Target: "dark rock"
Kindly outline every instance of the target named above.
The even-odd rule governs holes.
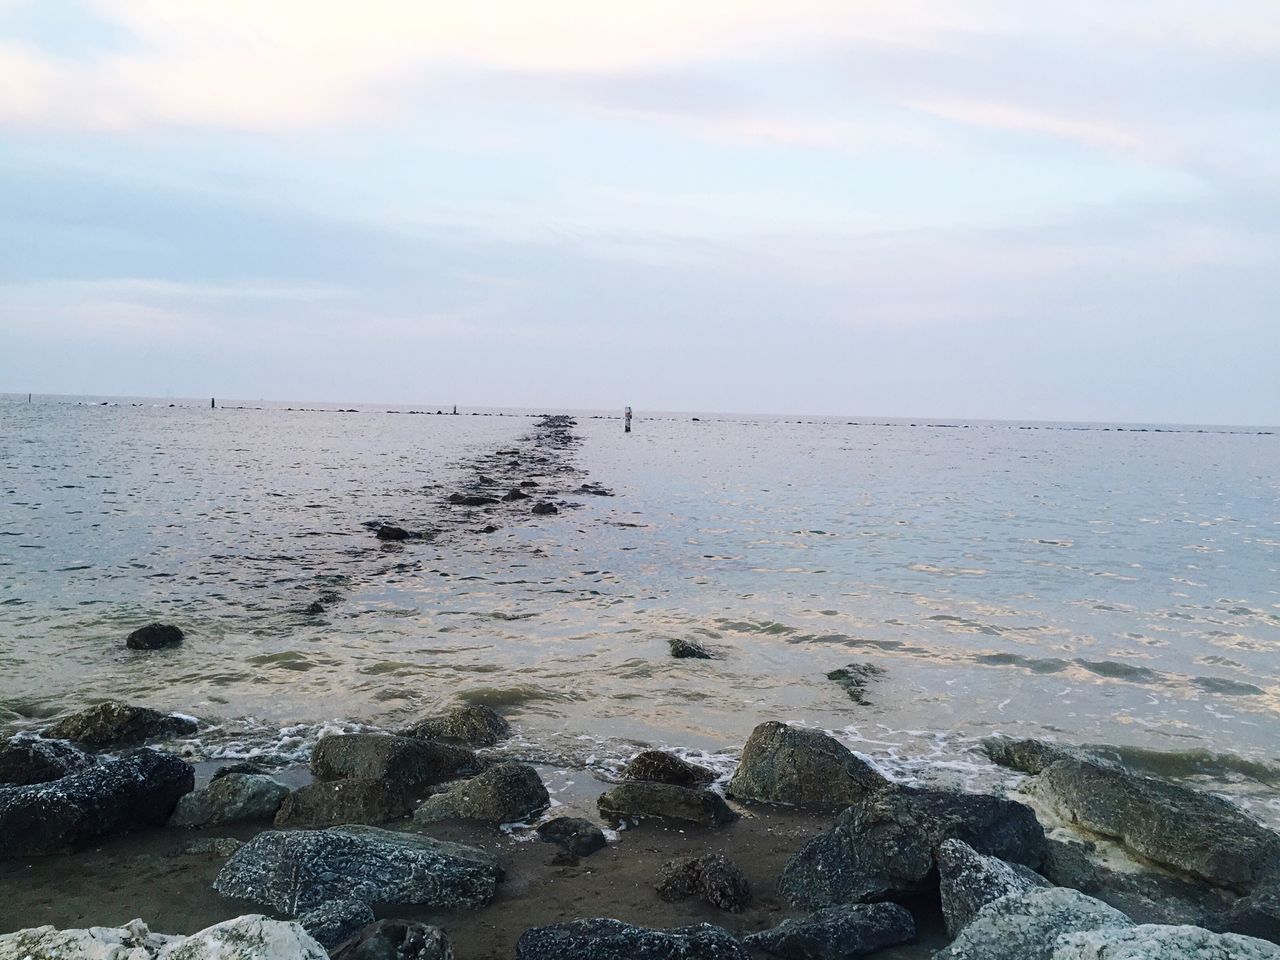
[[[210,777],[210,783],[230,774],[255,774],[270,775],[271,771],[261,764],[251,761],[241,761],[218,767]]]
[[[500,528],[496,525],[490,524],[480,529],[478,532],[486,534],[497,532]]]
[[[574,492],[579,494],[606,497],[614,497],[614,492],[599,484],[593,483],[584,483],[577,488]]]
[[[118,701],[106,701],[65,718],[43,732],[44,736],[51,739],[65,739],[96,748],[132,746],[154,739],[174,737],[194,733],[197,728],[197,723],[189,718],[173,715],[166,715],[144,707],[128,705]]]
[[[311,602],[308,606],[304,608],[303,612],[310,615],[314,615],[323,614],[326,610],[326,606],[319,600]]]
[[[1208,925],[1226,911],[1232,896],[1224,889],[1185,879],[1162,872],[1122,870],[1113,870],[1100,865],[1097,870],[1098,887],[1093,896],[1119,910],[1137,923],[1162,923]]]
[[[539,486],[539,482],[529,479],[520,482],[519,486],[523,488],[535,488]]]
[[[941,904],[948,936],[953,938],[986,905],[1005,895],[1024,892],[1033,888],[1050,886],[1049,882],[1025,867],[980,854],[967,844],[957,839],[947,839],[940,844],[935,855],[938,870]]]
[[[633,757],[622,770],[624,780],[666,783],[688,787],[702,786],[714,782],[718,775],[708,768],[692,763],[672,754],[656,750],[646,750]]]
[[[448,497],[449,504],[473,507],[491,505],[499,503],[498,499],[490,496],[471,494],[454,493]]]
[[[547,502],[541,502],[534,505],[531,511],[533,515],[554,515],[559,513],[558,508],[553,503]]]
[[[301,914],[296,920],[310,936],[328,950],[344,943],[375,921],[375,916],[369,904],[359,900],[339,900],[325,903]]]
[[[536,770],[531,765],[515,762],[505,762],[489,768],[470,780],[453,785],[447,791],[429,796],[413,815],[416,822],[429,823],[451,818],[473,819],[495,824],[518,822],[525,820],[546,808],[550,802],[548,793]]]
[[[1099,889],[1100,883],[1098,869],[1089,855],[1094,845],[1081,842],[1065,841],[1049,838],[1047,842],[1046,858],[1039,872],[1055,885],[1072,888],[1091,895]]]
[[[214,780],[206,787],[187,794],[180,799],[168,824],[173,827],[195,829],[247,821],[271,819],[289,792],[289,788],[266,775],[231,773]]]
[[[1280,874],[1264,881],[1249,895],[1238,900],[1218,918],[1205,925],[1221,931],[1236,933],[1280,943]]]
[[[834,681],[842,687],[852,701],[860,705],[869,705],[869,701],[865,698],[866,687],[872,682],[880,678],[885,672],[884,668],[868,663],[852,663],[844,667],[826,673],[827,679]]]
[[[194,768],[178,758],[146,747],[55,781],[33,785],[0,787],[0,859],[56,852],[74,848],[99,837],[165,823],[180,798],[194,787]]]
[[[172,625],[153,623],[138,629],[129,634],[126,640],[127,649],[142,650],[151,650],[180,645],[184,638],[184,632],[176,626]]]
[[[959,934],[950,946],[935,954],[934,960],[1052,960],[1056,939],[1062,934],[1103,928],[1132,926],[1132,922],[1120,912],[1101,902],[1066,888],[1051,887],[1003,897],[984,907]]]
[[[574,920],[526,930],[517,941],[516,960],[748,960],[747,949],[725,929],[709,924],[705,924],[668,930],[656,930],[634,926],[615,919],[592,918]]]
[[[888,780],[833,738],[819,731],[793,727],[773,721],[756,726],[744,747],[741,760],[728,787],[728,795],[738,799],[822,809],[842,808],[890,785]]]
[[[0,746],[0,784],[27,785],[48,782],[85,770],[95,765],[96,761],[93,756],[67,743],[19,734]]]
[[[558,817],[540,825],[535,829],[541,839],[555,844],[571,857],[584,857],[607,847],[607,841],[603,831],[596,825],[587,819],[568,817]]]
[[[621,784],[598,797],[597,804],[601,816],[608,822],[617,823],[627,819],[651,817],[689,822],[704,826],[727,824],[739,818],[720,796],[708,790],[688,788],[667,784],[634,782]]]
[[[405,817],[412,811],[412,803],[403,784],[383,779],[344,779],[330,782],[319,781],[308,784],[288,794],[280,806],[274,822],[277,827],[311,828],[352,824],[378,824]]]
[[[439,783],[479,769],[480,763],[470,750],[447,744],[382,734],[345,734],[322,737],[313,750],[310,766],[313,774],[321,780],[350,779],[378,779],[393,780],[408,788]]]
[[[840,814],[832,830],[808,842],[787,862],[778,888],[795,905],[815,908],[842,903],[864,902],[925,893],[937,883],[933,852],[948,837],[962,840],[979,852],[1034,868],[1042,863],[1045,853],[1045,835],[1033,812],[1023,804],[993,796],[895,786],[858,801]]]
[[[1014,739],[1000,736],[983,739],[982,747],[988,758],[998,765],[1031,774],[1039,774],[1050,764],[1059,760],[1083,758],[1083,754],[1077,749],[1036,739]]]
[[[880,903],[845,905],[823,909],[803,918],[785,920],[777,926],[745,938],[746,945],[785,960],[854,960],[886,947],[909,942],[915,939],[916,931],[912,915],[905,908],[893,903]]]
[[[517,488],[518,489],[513,489],[503,496],[502,500],[508,502],[530,499],[530,495],[525,493]]]
[[[511,727],[505,719],[490,707],[482,705],[466,705],[451,710],[441,715],[426,718],[401,732],[401,736],[419,739],[455,743],[474,748],[492,746],[511,735]]]
[[[376,535],[378,540],[393,541],[401,541],[409,539],[411,535],[410,532],[398,526],[388,524],[384,524],[378,528]]]
[[[750,884],[740,868],[721,854],[707,854],[699,857],[669,861],[661,868],[654,886],[662,900],[669,902],[677,902],[696,896],[720,909],[739,913],[752,901]]]
[[[714,655],[698,642],[679,638],[670,638],[668,642],[671,656],[675,658],[715,659]]]
[[[453,960],[454,956],[451,943],[447,935],[441,928],[409,920],[388,919],[379,921],[361,931],[359,936],[333,954],[333,960]]]
[[[492,898],[502,873],[493,855],[477,848],[436,840],[422,835],[394,832],[367,826],[347,826],[325,830],[263,831],[247,843],[226,863],[213,886],[222,895],[255,901],[292,916],[333,900],[354,899],[373,904],[421,904],[444,908],[485,906]]]

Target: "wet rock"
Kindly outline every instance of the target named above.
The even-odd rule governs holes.
[[[311,828],[352,824],[378,824],[406,817],[412,810],[412,803],[403,784],[383,779],[344,779],[335,781],[319,781],[308,784],[288,794],[280,806],[274,822],[277,827]]]
[[[670,638],[668,642],[671,656],[675,658],[715,659],[714,655],[701,644],[695,641],[677,638]]]
[[[328,902],[299,915],[297,921],[317,942],[327,949],[332,949],[353,937],[375,921],[375,916],[369,904],[358,900],[339,900]]]
[[[531,499],[530,495],[517,488],[511,490],[501,498],[503,501],[510,502]]]
[[[702,786],[714,782],[718,774],[708,768],[685,760],[673,754],[655,750],[646,750],[638,754],[627,763],[622,772],[624,780],[665,783],[688,787]]]
[[[941,903],[947,934],[953,938],[986,905],[1003,896],[1049,886],[1049,882],[1025,867],[980,854],[967,844],[957,839],[947,839],[940,844],[935,855],[939,876]]]
[[[886,947],[909,942],[915,939],[916,931],[912,915],[897,903],[883,903],[844,905],[820,910],[806,917],[784,920],[780,925],[745,938],[748,946],[784,960],[854,960]]]
[[[1051,960],[1280,960],[1280,947],[1255,938],[1231,934],[1219,934],[1194,926],[1141,925],[1127,928],[1107,928],[1059,936],[1050,955]]]
[[[1261,882],[1252,893],[1239,899],[1228,909],[1222,911],[1220,916],[1205,925],[1226,932],[1233,932],[1280,943],[1280,874]]]
[[[321,601],[317,600],[307,605],[303,610],[304,613],[311,615],[318,615],[326,612],[326,607]]]
[[[387,541],[401,541],[409,539],[411,536],[410,532],[401,527],[389,524],[383,524],[377,530],[376,535],[377,539]]]
[[[479,769],[480,765],[474,753],[461,747],[435,742],[383,734],[344,734],[321,737],[313,751],[310,766],[313,774],[321,780],[350,779],[377,779],[392,780],[408,788],[439,783]]]
[[[230,857],[243,845],[244,841],[230,837],[214,837],[210,838],[200,838],[190,841],[178,852],[182,855],[191,856],[213,856],[225,858]]]
[[[479,530],[478,532],[484,534],[490,534],[496,532],[500,529],[497,525],[489,524]]]
[[[373,904],[420,904],[445,908],[485,906],[492,899],[502,872],[493,855],[483,850],[419,835],[389,831],[367,826],[347,826],[325,830],[269,831],[258,834],[232,857],[219,874],[213,886],[221,895],[251,900],[294,915],[333,900],[354,899]]]
[[[473,507],[477,507],[496,504],[500,502],[497,498],[485,495],[454,493],[448,497],[449,504]]]
[[[490,707],[483,705],[465,705],[439,715],[426,718],[403,730],[400,736],[460,744],[472,748],[493,746],[511,735],[511,727],[505,719]]]
[[[696,896],[720,909],[740,913],[751,901],[751,890],[749,882],[741,869],[721,854],[708,854],[699,857],[673,860],[663,865],[654,886],[662,900],[669,902],[677,902]]]
[[[126,639],[126,645],[128,649],[139,650],[153,650],[180,645],[184,638],[184,632],[176,626],[167,624],[153,623],[129,633]]]
[[[601,816],[608,822],[617,823],[627,819],[651,817],[688,822],[703,826],[722,825],[737,819],[738,815],[732,811],[720,796],[708,790],[688,788],[667,784],[637,782],[620,784],[598,798],[597,805]]]
[[[827,679],[834,681],[843,688],[851,700],[860,705],[870,705],[865,696],[867,686],[884,675],[885,669],[870,663],[852,663],[844,667],[826,673]]]
[[[134,920],[120,928],[96,927],[85,929],[57,930],[50,925],[0,936],[0,960],[53,960],[57,958],[92,960],[328,960],[328,954],[299,924],[274,920],[256,915],[248,915],[222,922],[186,937],[152,933],[142,920]]]
[[[584,495],[591,495],[605,497],[614,497],[614,492],[597,483],[584,483],[573,492]]]
[[[240,761],[218,767],[210,777],[211,782],[215,781],[230,774],[270,775],[271,771],[261,764],[251,761]]]
[[[520,936],[516,949],[516,960],[748,960],[747,949],[727,931],[717,926],[705,924],[668,930],[657,930],[634,926],[615,919],[590,918],[528,929]]]
[[[413,921],[389,919],[377,922],[361,931],[358,937],[335,953],[334,960],[451,960],[454,956],[451,943],[447,935],[441,928]]]
[[[728,787],[728,794],[737,799],[821,809],[843,808],[890,784],[887,779],[833,738],[819,731],[793,727],[773,720],[756,726],[744,747],[741,760]]]
[[[289,792],[289,788],[266,775],[230,773],[214,780],[205,788],[188,793],[180,799],[168,824],[173,827],[195,829],[247,821],[271,819]]]
[[[998,797],[895,785],[853,804],[838,817],[832,830],[809,841],[787,862],[778,888],[793,905],[816,908],[843,903],[864,902],[925,893],[937,883],[933,852],[947,838],[961,839],[979,852],[1030,867],[1040,866],[1045,854],[1045,835],[1033,812],[1025,805]]]
[[[81,772],[42,784],[0,787],[0,859],[70,850],[98,837],[159,825],[167,821],[179,799],[194,787],[194,768],[175,756],[144,747],[116,760],[109,760]]]
[[[1053,955],[1055,940],[1063,934],[1102,929],[1130,927],[1133,923],[1120,912],[1099,901],[1067,888],[1052,887],[1004,897],[984,907],[960,932],[951,945],[935,954],[934,960],[1049,960]]]
[[[541,516],[542,515],[555,515],[559,513],[558,508],[553,503],[547,502],[541,502],[534,505],[531,511],[533,515]]]
[[[43,732],[46,738],[68,740],[96,748],[115,748],[140,744],[149,740],[187,735],[196,732],[197,723],[190,718],[176,715],[168,715],[143,707],[130,705],[117,701],[105,701],[63,719]]]
[[[536,831],[542,840],[556,844],[566,854],[571,857],[584,857],[607,847],[607,841],[603,831],[591,821],[582,818],[566,817],[559,817],[537,826]]]
[[[998,765],[1030,774],[1039,774],[1050,764],[1059,760],[1083,758],[1083,753],[1075,748],[1035,739],[1015,739],[1002,736],[994,736],[982,740],[982,749],[989,759]]]
[[[536,770],[531,765],[515,762],[505,762],[489,768],[470,780],[456,784],[445,792],[429,796],[413,815],[416,822],[429,823],[451,818],[465,818],[498,824],[524,821],[547,807],[550,802],[548,793]]]
[[[528,479],[520,482],[519,486],[523,488],[535,488],[539,486],[539,484],[536,480]]]
[[[0,746],[0,784],[26,785],[50,782],[94,766],[97,760],[91,755],[70,744],[54,740],[48,740],[26,735],[20,735],[12,738]]]
[[[1094,893],[1100,886],[1098,869],[1089,855],[1094,849],[1093,845],[1081,842],[1065,841],[1050,838],[1047,842],[1046,856],[1040,872],[1055,885],[1073,888],[1085,893]]]

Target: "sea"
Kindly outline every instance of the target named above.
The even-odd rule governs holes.
[[[301,764],[318,735],[339,730],[394,729],[458,703],[487,703],[511,719],[517,734],[502,750],[560,768],[604,776],[644,746],[668,747],[727,771],[754,725],[770,718],[827,730],[897,779],[984,789],[1009,781],[981,752],[981,739],[998,733],[1106,746],[1137,769],[1193,781],[1280,825],[1280,436],[1272,428],[659,413],[638,408],[629,434],[618,411],[463,409],[360,403],[303,403],[9,395],[0,398],[0,733],[38,730],[56,716],[110,697],[198,717],[201,731],[174,746],[197,762],[242,758]],[[154,620],[181,626],[184,643],[161,651],[126,650],[126,634]],[[531,497],[476,507],[449,504],[450,493],[504,494],[515,487]],[[543,414],[571,414],[572,442],[547,447]],[[710,659],[672,657],[671,641],[700,643]],[[404,527],[410,540],[378,540],[380,524]],[[843,669],[865,682],[854,691],[828,675]]]

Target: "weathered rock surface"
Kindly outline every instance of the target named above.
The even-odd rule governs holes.
[[[390,919],[377,922],[360,932],[359,936],[334,954],[334,960],[451,960],[454,956],[451,943],[445,932],[438,927],[411,921]]]
[[[472,779],[454,785],[445,792],[429,796],[414,813],[414,820],[420,823],[430,823],[451,818],[467,818],[497,824],[523,821],[545,809],[550,803],[549,795],[536,770],[531,765],[515,762],[504,762],[488,769]]]
[[[626,819],[652,817],[689,822],[704,826],[723,825],[736,820],[738,816],[720,796],[709,790],[688,788],[667,784],[634,782],[621,784],[597,798],[597,807],[602,817],[608,822],[616,823]]]
[[[721,854],[707,854],[700,857],[672,860],[662,866],[654,886],[662,900],[669,902],[678,902],[695,896],[720,909],[740,913],[751,901],[751,890],[749,882],[739,867]]]
[[[708,768],[685,760],[673,754],[657,750],[646,750],[638,754],[627,763],[622,772],[623,780],[665,783],[688,787],[703,786],[717,780],[716,772]]]
[[[749,960],[744,946],[727,931],[710,923],[668,930],[658,930],[634,926],[614,919],[594,918],[575,920],[526,930],[517,943],[516,960]]]
[[[137,745],[153,739],[168,738],[194,733],[197,728],[196,722],[186,717],[163,714],[148,708],[130,705],[117,701],[106,701],[65,718],[43,732],[46,738],[69,740],[95,748],[118,747]]]
[[[586,819],[570,817],[558,817],[537,826],[536,831],[542,840],[556,844],[568,857],[584,857],[607,847],[607,840],[603,832],[597,825]]]
[[[1089,855],[1094,849],[1091,843],[1059,840],[1048,838],[1046,856],[1040,872],[1055,885],[1069,887],[1090,894],[1099,889],[1100,881],[1098,868]]]
[[[334,781],[319,781],[308,784],[288,794],[275,815],[275,825],[279,827],[310,828],[356,824],[379,824],[405,817],[412,811],[412,803],[403,785],[389,780],[371,779],[346,779]]]
[[[728,787],[728,794],[737,799],[821,809],[843,808],[888,785],[889,781],[833,738],[819,731],[793,727],[773,720],[756,726],[744,747],[741,760]]]
[[[935,954],[934,960],[1051,960],[1057,938],[1062,934],[1133,926],[1132,922],[1120,912],[1095,899],[1070,889],[1051,887],[1003,897],[982,909],[948,947]]]
[[[275,815],[282,802],[289,793],[289,788],[268,776],[257,774],[238,774],[232,773],[214,780],[208,787],[188,793],[180,799],[169,822],[170,826],[194,829],[247,821],[269,819]]]
[[[702,644],[695,641],[671,637],[668,641],[670,655],[675,658],[715,659],[714,655],[705,648]]]
[[[151,650],[180,645],[184,638],[184,632],[176,626],[167,624],[153,623],[129,633],[126,639],[126,645],[128,649],[141,650]]]
[[[325,830],[262,832],[238,850],[219,873],[214,886],[221,895],[252,900],[293,916],[333,900],[356,899],[372,904],[412,903],[448,908],[481,906],[491,901],[502,872],[495,858],[485,851],[416,834],[399,833],[366,826],[349,826]]]
[[[850,663],[845,667],[832,670],[826,674],[827,679],[834,681],[842,688],[853,702],[862,705],[871,705],[866,698],[866,690],[870,684],[885,674],[884,668],[872,663]]]
[[[1141,925],[1129,928],[1110,928],[1062,935],[1056,941],[1050,960],[1280,960],[1280,946],[1257,939],[1233,934],[1219,934],[1194,926]]]
[[[938,869],[941,904],[948,936],[953,938],[986,905],[1004,896],[1050,885],[1048,881],[1025,867],[980,854],[967,844],[957,839],[948,839],[939,844],[935,856]]]
[[[895,786],[853,804],[838,817],[832,830],[808,842],[786,864],[778,888],[794,905],[817,908],[841,903],[864,902],[923,893],[936,881],[933,852],[946,838],[960,839],[981,853],[1034,868],[1044,860],[1045,836],[1032,811],[1023,804],[993,796]]]
[[[186,937],[152,933],[142,920],[134,920],[120,928],[98,927],[83,929],[57,930],[51,926],[38,927],[0,936],[0,960],[328,960],[327,952],[298,924],[273,920],[257,915],[247,915],[220,923]]]
[[[401,541],[409,539],[411,535],[409,531],[399,526],[388,524],[383,524],[377,528],[376,535],[377,539],[387,541]]]
[[[375,916],[369,904],[356,900],[342,900],[329,902],[298,915],[297,921],[315,940],[328,950],[341,944],[350,939],[375,921]]]
[[[202,837],[189,842],[179,851],[180,855],[189,856],[208,856],[226,858],[232,856],[245,842],[233,837]]]
[[[439,783],[479,769],[479,761],[470,750],[453,745],[383,734],[345,734],[321,737],[313,751],[310,764],[313,775],[322,780],[351,779],[378,779],[393,780],[408,788]]]
[[[497,498],[485,495],[454,493],[448,497],[449,504],[473,507],[485,506],[500,503]]]
[[[1251,894],[1240,899],[1211,925],[1217,929],[1269,940],[1280,944],[1280,873],[1261,882]]]
[[[1017,739],[1001,736],[994,736],[982,740],[982,749],[989,759],[998,765],[1030,774],[1039,774],[1051,763],[1064,759],[1084,759],[1084,752],[1072,747],[1035,739]]]
[[[746,945],[785,960],[853,960],[887,947],[912,941],[916,935],[914,919],[906,909],[894,903],[882,903],[845,905],[823,909],[802,918],[784,920],[780,925],[745,938]]]
[[[34,785],[0,787],[0,859],[55,852],[73,848],[98,837],[161,824],[167,821],[180,797],[192,790],[194,783],[194,768],[175,756],[144,747],[121,757],[54,781]]]
[[[511,727],[505,719],[490,707],[482,705],[466,705],[449,711],[441,715],[425,718],[402,732],[401,736],[459,744],[471,748],[492,746],[511,735]]]
[[[96,762],[93,756],[68,743],[25,735],[12,737],[0,747],[0,784],[25,785],[49,782],[92,767]]]

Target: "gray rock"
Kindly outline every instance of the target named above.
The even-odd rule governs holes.
[[[667,784],[637,782],[620,784],[598,797],[597,806],[602,817],[608,822],[615,824],[627,819],[651,817],[688,822],[704,826],[723,825],[739,818],[720,796],[709,790],[688,788]]]
[[[1053,955],[1055,941],[1061,934],[1132,926],[1132,922],[1120,912],[1101,902],[1071,889],[1052,887],[1007,896],[993,902],[982,909],[948,947],[935,954],[934,960],[1049,960]]]
[[[193,840],[188,843],[178,852],[182,855],[189,856],[214,856],[224,858],[231,857],[245,842],[231,837],[207,837]]]
[[[383,734],[346,734],[322,737],[314,748],[311,759],[311,771],[320,780],[353,779],[378,779],[393,780],[409,788],[439,783],[479,769],[479,761],[471,751],[457,746]]]
[[[0,784],[25,785],[49,782],[92,767],[96,762],[93,756],[68,743],[19,734],[0,746]]]
[[[425,718],[400,733],[405,737],[454,743],[473,748],[493,746],[511,735],[511,728],[507,721],[490,707],[482,705],[466,705],[449,711],[443,715]]]
[[[1031,809],[1022,804],[994,796],[895,786],[852,805],[838,817],[832,830],[808,842],[787,862],[778,888],[794,905],[815,908],[842,903],[865,902],[927,892],[936,881],[933,852],[946,838],[961,839],[979,852],[1034,868],[1044,860],[1045,836]]]
[[[940,844],[935,855],[938,870],[941,904],[948,936],[953,938],[982,908],[1000,897],[1050,885],[1048,881],[1025,867],[980,854],[967,844],[957,839],[947,839]]]
[[[319,943],[327,949],[332,949],[353,937],[375,921],[375,916],[369,904],[358,900],[340,900],[328,902],[299,915],[297,922]]]
[[[668,930],[658,930],[634,926],[614,919],[590,918],[528,929],[520,936],[516,949],[516,960],[750,960],[745,947],[727,931],[717,926],[705,924]]]
[[[1216,928],[1280,943],[1280,875],[1261,882],[1251,894],[1236,901],[1234,905],[1212,924]]]
[[[889,781],[833,738],[819,731],[792,727],[782,723],[771,721],[757,725],[744,747],[741,760],[728,787],[728,794],[737,799],[821,809],[843,808],[888,785]]]
[[[1227,909],[1231,895],[1224,889],[1185,879],[1162,872],[1146,871],[1112,870],[1103,866],[1098,869],[1099,886],[1092,895],[1121,911],[1138,924],[1190,924],[1206,926]]]
[[[1124,929],[1109,928],[1059,935],[1050,960],[1280,960],[1280,947],[1262,940],[1235,934],[1219,934],[1194,926],[1143,925]]]
[[[740,913],[751,901],[751,890],[749,882],[739,867],[722,855],[713,853],[698,857],[673,860],[663,865],[654,886],[662,900],[669,902],[678,902],[695,896],[720,909]]]
[[[568,817],[559,817],[539,825],[535,830],[542,840],[556,844],[568,857],[584,857],[607,847],[607,841],[603,831],[596,825],[587,819]]]
[[[802,918],[787,919],[777,926],[747,937],[744,942],[749,946],[784,960],[854,960],[883,948],[913,941],[916,935],[915,923],[909,911],[895,903],[882,903],[845,905],[823,909]]]
[[[334,960],[451,960],[454,956],[451,943],[445,932],[438,927],[406,920],[387,919],[377,922],[361,931],[358,937],[334,953]]]
[[[413,815],[416,822],[431,823],[450,818],[467,818],[497,824],[524,821],[547,807],[550,802],[548,793],[536,770],[531,765],[515,762],[504,762],[488,769],[472,779],[452,786],[445,792],[428,797]]]
[[[183,632],[178,626],[157,623],[153,623],[133,631],[126,637],[126,645],[128,649],[141,650],[151,650],[180,645],[184,638]]]
[[[1076,748],[1036,739],[1015,739],[1002,736],[994,736],[982,740],[982,749],[989,759],[998,765],[1030,774],[1039,774],[1051,763],[1064,759],[1085,759],[1084,753]]]
[[[74,848],[99,837],[165,823],[180,798],[194,787],[194,768],[175,756],[144,747],[116,760],[108,761],[54,781],[33,785],[0,787],[0,859],[56,852]]]
[[[51,926],[28,929],[0,936],[0,960],[163,960],[329,960],[325,950],[296,923],[279,921],[256,915],[247,915],[219,923],[186,937],[152,933],[140,919],[119,928],[97,927],[82,929],[57,930]]]
[[[378,824],[406,817],[412,810],[412,802],[402,785],[389,780],[347,779],[335,781],[319,781],[308,784],[287,795],[274,818],[276,827],[312,828],[350,824]]]
[[[366,826],[349,826],[324,830],[261,833],[243,846],[222,869],[213,885],[221,895],[252,900],[293,915],[338,899],[357,899],[373,904],[413,903],[445,908],[482,906],[492,899],[502,872],[493,855],[479,849],[414,834],[399,833]]]
[[[46,738],[69,740],[96,748],[115,748],[140,744],[149,740],[187,735],[196,732],[197,724],[189,718],[163,714],[148,708],[130,705],[117,701],[106,701],[65,718],[43,732]]]
[[[709,651],[700,642],[677,638],[672,638],[668,640],[670,654],[674,658],[715,659],[714,655]]]
[[[1046,856],[1040,872],[1055,885],[1069,887],[1092,895],[1100,886],[1098,868],[1089,854],[1095,849],[1091,843],[1059,840],[1048,838]]]
[[[717,774],[708,768],[685,760],[673,754],[656,750],[646,750],[638,754],[627,763],[622,772],[623,780],[666,783],[687,787],[703,786],[717,780]]]
[[[228,774],[212,782],[208,787],[188,793],[180,799],[169,822],[172,827],[194,829],[248,821],[270,819],[274,815],[289,792],[289,788],[268,776],[249,774]]]

